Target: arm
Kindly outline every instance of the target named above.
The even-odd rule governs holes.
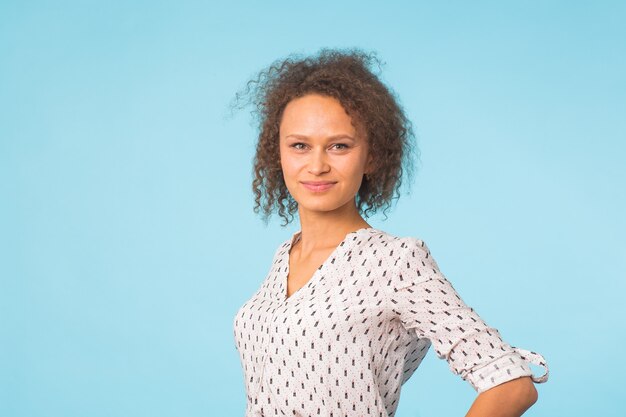
[[[508,381],[487,390],[478,395],[465,417],[519,417],[537,401],[538,395],[537,391],[530,377],[526,376]]]
[[[389,299],[393,304],[393,309],[406,329],[414,329],[416,337],[429,339],[438,357],[447,361],[452,372],[470,383],[479,394],[465,417],[519,417],[537,401],[538,395],[533,383],[542,383],[548,380],[548,367],[544,358],[536,352],[514,347],[503,340],[498,330],[485,322],[472,307],[467,305],[439,269],[428,248],[422,240],[408,238],[403,242],[407,252],[401,253],[398,268],[389,282],[393,289]],[[545,375],[536,377],[530,368],[530,362],[545,368]]]

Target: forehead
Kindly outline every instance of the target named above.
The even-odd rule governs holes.
[[[343,133],[348,134],[355,134],[355,128],[352,123],[352,119],[338,100],[334,98],[315,94],[310,94],[293,100],[288,103],[284,110],[280,125],[281,135],[287,135],[291,133],[305,135],[319,135]]]

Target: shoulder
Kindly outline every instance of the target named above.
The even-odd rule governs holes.
[[[379,242],[394,249],[399,257],[414,257],[418,256],[425,257],[430,257],[430,250],[424,240],[415,236],[408,236],[400,237],[378,229],[378,234]]]
[[[419,237],[413,236],[397,236],[381,230],[376,229],[371,238],[375,242],[370,245],[378,249],[382,247],[386,248],[385,254],[399,261],[405,261],[418,260],[423,263],[428,262],[434,262],[428,246],[424,240]]]
[[[435,260],[432,255],[429,247],[424,240],[419,237],[413,236],[407,236],[401,237],[382,232],[381,242],[384,242],[390,249],[387,255],[390,256],[395,268],[394,272],[392,276],[393,283],[396,289],[431,279],[442,279],[443,276]]]
[[[287,252],[288,252],[292,237],[288,237],[290,238],[285,239],[282,241],[278,242],[278,244],[275,249],[272,258],[272,264],[281,263]]]

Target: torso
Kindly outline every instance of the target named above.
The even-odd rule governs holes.
[[[533,362],[548,371],[544,358],[536,353],[511,347],[470,307],[466,305],[439,269],[428,248],[420,238],[394,236],[376,229],[361,229],[346,236],[333,255],[323,249],[310,255],[314,260],[301,264],[298,246],[294,244],[293,270],[287,291],[288,255],[292,239],[288,239],[277,249],[266,276],[255,293],[237,312],[234,318],[234,335],[242,366],[247,398],[246,417],[290,415],[313,416],[347,416],[394,417],[400,396],[400,390],[418,368],[432,343],[437,357],[447,360],[452,371],[483,391],[502,382],[531,374],[524,358],[534,358]],[[488,372],[484,379],[478,370]]]

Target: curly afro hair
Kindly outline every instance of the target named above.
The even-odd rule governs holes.
[[[419,159],[419,151],[414,143],[415,136],[411,124],[393,91],[382,82],[372,70],[372,64],[376,63],[380,71],[381,63],[374,52],[367,53],[357,48],[343,50],[324,48],[313,55],[303,57],[296,53],[274,62],[246,83],[245,88],[236,93],[230,108],[242,108],[251,104],[253,108],[252,113],[258,124],[259,135],[254,160],[252,188],[255,196],[254,212],[258,214],[261,209],[265,223],[277,207],[279,216],[285,220],[284,227],[291,222],[298,208],[298,204],[289,193],[283,178],[279,150],[279,127],[284,109],[291,100],[309,94],[319,94],[337,99],[351,118],[355,127],[359,126],[365,132],[369,147],[374,159],[373,171],[364,177],[356,198],[356,205],[360,214],[367,218],[382,207],[384,215],[393,199],[397,199],[404,174],[411,180],[413,176],[413,152]]]

